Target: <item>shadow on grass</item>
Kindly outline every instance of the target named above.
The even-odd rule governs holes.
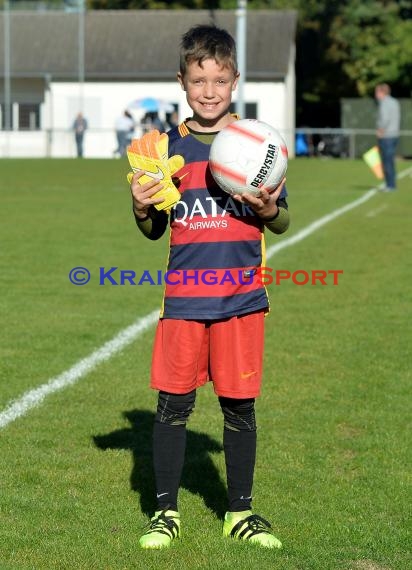
[[[131,423],[129,428],[120,429],[104,435],[93,436],[93,440],[97,448],[102,450],[113,449],[131,451],[133,459],[133,465],[130,477],[131,489],[139,493],[141,509],[148,516],[152,516],[156,507],[154,477],[152,463],[152,432],[154,420],[154,413],[143,410],[124,411],[123,416]],[[224,518],[225,509],[227,501],[227,493],[225,485],[216,467],[211,460],[210,453],[220,453],[224,450],[220,443],[206,434],[193,431],[188,428],[187,433],[186,458],[180,487],[202,497],[206,506],[214,512],[220,519]]]

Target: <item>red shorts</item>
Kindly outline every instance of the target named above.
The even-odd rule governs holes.
[[[209,380],[213,381],[215,393],[219,396],[238,398],[251,398],[259,395],[261,386],[264,338],[264,310],[246,315],[215,321],[201,321],[166,319],[161,319],[158,324],[155,336],[151,372],[151,388],[178,394],[187,393],[203,385]]]

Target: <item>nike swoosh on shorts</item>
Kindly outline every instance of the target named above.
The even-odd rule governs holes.
[[[257,373],[254,371],[247,373],[241,373],[241,379],[245,379],[249,378]]]

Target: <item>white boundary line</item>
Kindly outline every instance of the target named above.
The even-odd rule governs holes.
[[[157,310],[139,319],[132,325],[124,329],[104,345],[63,373],[36,388],[25,393],[18,399],[10,403],[0,414],[0,429],[5,427],[10,423],[23,416],[31,409],[37,407],[47,396],[74,384],[81,378],[89,373],[101,363],[108,360],[117,353],[130,344],[157,321],[160,312]],[[281,250],[291,246],[301,241],[326,224],[347,212],[366,202],[377,193],[377,189],[371,189],[360,198],[320,218],[290,237],[268,248],[266,255],[268,259]],[[412,172],[412,167],[399,173],[398,178],[402,178]]]
[[[301,241],[318,229],[338,217],[364,203],[377,194],[378,190],[383,188],[385,184],[381,184],[378,188],[371,189],[358,199],[340,208],[335,210],[310,224],[289,238],[287,238],[278,243],[271,246],[267,249],[266,254],[267,260],[281,250]],[[400,172],[397,176],[398,180],[412,173],[412,166]]]
[[[156,310],[144,317],[140,318],[133,324],[123,330],[111,340],[106,343],[87,357],[81,360],[72,367],[58,376],[51,379],[46,383],[23,394],[19,399],[12,402],[0,413],[0,429],[27,413],[31,409],[38,406],[47,396],[77,382],[82,377],[90,372],[101,363],[109,359],[133,341],[157,321],[159,314],[159,310]]]
[[[283,249],[295,244],[301,241],[314,232],[331,221],[362,204],[367,201],[377,193],[377,189],[372,189],[358,199],[340,208],[335,210],[310,224],[290,237],[285,239],[278,243],[271,246],[267,249],[266,256],[268,259]]]
[[[388,205],[389,204],[385,203],[378,206],[378,207],[371,210],[366,213],[365,216],[369,218],[374,217],[375,217],[381,213],[386,209],[387,209]]]

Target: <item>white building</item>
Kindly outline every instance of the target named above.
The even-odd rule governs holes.
[[[176,80],[179,45],[182,34],[193,25],[212,22],[236,35],[236,11],[174,10],[141,10],[137,11],[91,11],[84,14],[52,11],[42,12],[10,12],[11,131],[5,132],[5,99],[4,80],[0,79],[1,90],[0,99],[1,109],[0,156],[27,157],[75,157],[75,146],[71,126],[75,116],[80,110],[88,120],[89,128],[85,140],[85,157],[111,157],[116,146],[114,127],[115,120],[136,98],[153,97],[172,103],[176,107],[180,120],[190,115],[185,97]],[[275,126],[285,135],[291,155],[294,149],[295,107],[295,35],[297,14],[293,11],[260,10],[247,12],[247,57],[244,95],[247,116],[258,118]],[[3,12],[0,16],[0,76],[4,78]],[[134,111],[137,120],[140,114]]]

